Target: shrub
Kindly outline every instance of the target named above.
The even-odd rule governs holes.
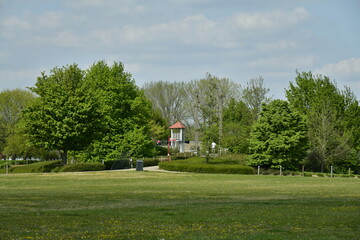
[[[167,155],[168,151],[167,147],[161,146],[156,146],[155,149],[157,153],[157,155]]]
[[[312,172],[304,172],[304,176],[306,177],[310,177],[315,174]]]
[[[0,167],[2,167],[7,165],[11,166],[9,165],[25,165],[40,162],[36,160],[3,160],[5,161],[0,161]]]
[[[76,163],[74,164],[69,164],[64,166],[59,170],[62,172],[73,172],[90,171],[96,171],[105,170],[105,165],[100,163]]]
[[[295,172],[294,171],[286,170],[284,172],[283,170],[283,175],[286,176],[294,176],[295,174]]]
[[[0,163],[0,167],[5,167],[7,165],[12,165],[12,162],[8,160],[4,160],[6,161],[1,161]]]
[[[248,155],[244,154],[225,154],[227,155],[220,156],[215,159],[223,160],[225,164],[226,163],[235,163],[245,165],[247,163]]]
[[[157,166],[159,163],[159,159],[157,158],[144,158],[143,161],[144,167],[153,166]],[[136,161],[132,164],[134,164],[135,167],[136,165]]]
[[[170,162],[160,162],[159,165],[160,168],[171,171],[191,172],[202,173],[213,173],[234,174],[254,174],[254,170],[252,167],[236,164],[210,164],[206,163],[204,158],[198,157],[194,157],[187,160],[178,160]]]
[[[45,161],[34,163],[27,165],[12,166],[9,170],[9,172],[14,173],[34,173],[51,172],[55,169],[62,166],[62,161],[60,160],[56,160],[52,161]]]

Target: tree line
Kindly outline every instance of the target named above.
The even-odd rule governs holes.
[[[286,100],[273,99],[268,96],[269,89],[265,87],[263,77],[253,78],[243,86],[225,78],[220,78],[207,74],[205,78],[188,82],[152,82],[144,85],[145,94],[152,103],[154,110],[160,111],[168,124],[180,120],[188,126],[188,139],[201,139],[203,143],[203,149],[209,151],[211,141],[216,143],[223,148],[228,148],[231,152],[250,154],[249,164],[253,166],[261,166],[267,168],[277,168],[298,169],[302,166],[314,171],[328,171],[331,165],[336,165],[338,172],[345,172],[350,168],[356,171],[360,171],[360,110],[359,103],[351,89],[347,87],[343,90],[338,89],[335,81],[331,81],[327,76],[315,75],[310,72],[296,72],[295,82],[289,82],[289,87],[285,90]]]
[[[111,66],[100,60],[83,71],[76,64],[53,68],[48,75],[44,71],[37,79],[35,86],[25,90],[6,90],[0,93],[0,152],[4,159],[6,156],[28,158],[33,157],[50,158],[59,153],[64,162],[70,157],[80,161],[97,161],[118,159],[124,154],[138,157],[145,156],[153,156],[163,153],[163,149],[153,144],[159,139],[167,139],[169,126],[177,121],[182,121],[187,127],[187,139],[198,141],[202,141],[202,150],[206,151],[212,142],[216,142],[220,148],[227,148],[230,152],[250,154],[249,164],[255,166],[260,165],[266,168],[276,168],[280,165],[289,169],[295,169],[304,164],[309,170],[324,171],[334,164],[342,168],[359,169],[360,147],[360,109],[358,101],[349,88],[341,90],[327,76],[315,75],[310,72],[296,73],[296,78],[285,91],[287,100],[272,99],[262,77],[256,77],[241,85],[227,78],[220,78],[207,73],[204,78],[185,82],[170,82],[162,81],[145,83],[142,88],[137,87],[130,73],[126,72],[122,63],[116,62]]]
[[[44,72],[37,79],[35,86],[30,88],[31,92],[24,90],[6,90],[0,94],[1,153],[14,157],[21,157],[26,158],[39,156],[38,151],[55,151],[59,153],[65,164],[69,155],[79,161],[98,161],[119,159],[123,153],[134,156],[153,155],[158,154],[157,149],[153,147],[152,133],[162,125],[161,118],[152,112],[150,102],[136,85],[130,73],[125,72],[122,63],[114,63],[111,67],[103,61],[95,63],[86,70],[82,70],[75,64],[60,68],[56,67],[51,70],[49,76]]]

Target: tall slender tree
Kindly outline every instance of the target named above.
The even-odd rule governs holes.
[[[196,110],[199,111],[200,121],[200,129],[202,129],[203,139],[206,142],[210,142],[214,141],[221,145],[221,140],[223,136],[223,113],[224,109],[229,103],[231,99],[239,99],[239,85],[227,78],[219,78],[208,73],[207,73],[204,79],[196,80],[193,82],[196,99],[190,107],[194,108],[196,105]]]
[[[251,110],[247,106],[243,101],[239,100],[231,99],[229,103],[225,109],[223,114],[224,122],[224,126],[223,147],[228,148],[231,152],[238,153],[248,153],[249,143],[251,128],[253,122],[253,118]]]
[[[252,78],[248,83],[247,81],[246,87],[243,87],[241,93],[241,97],[242,101],[246,103],[248,107],[251,111],[253,115],[255,121],[258,117],[261,111],[261,107],[263,103],[267,103],[269,102],[271,98],[267,97],[268,92],[269,93],[270,89],[265,87],[264,80],[262,76],[258,76],[260,77]]]
[[[24,140],[23,136],[19,136],[18,129],[17,125],[18,125],[21,119],[21,114],[24,109],[35,99],[34,95],[28,90],[15,89],[13,90],[5,90],[0,93],[0,154],[6,152],[6,155],[9,155],[9,144],[12,145],[16,142],[16,151],[11,151],[13,156],[20,155],[25,146],[24,141],[14,141],[20,139]]]
[[[298,72],[294,83],[290,82],[290,87],[286,91],[286,95],[293,109],[302,114],[306,120],[309,131],[310,153],[309,158],[311,167],[315,170],[326,171],[330,164],[336,163],[338,166],[348,162],[355,162],[347,166],[356,167],[360,166],[355,159],[356,155],[355,151],[359,152],[359,141],[360,125],[358,119],[360,115],[358,102],[348,87],[344,91],[340,91],[334,82],[330,81],[328,77],[320,75],[314,75],[310,72]]]
[[[187,115],[184,105],[185,93],[185,84],[182,82],[174,82],[161,81],[155,82],[145,83],[143,87],[145,95],[151,102],[153,107],[161,112],[163,116],[166,120],[169,125],[177,121],[186,121]]]

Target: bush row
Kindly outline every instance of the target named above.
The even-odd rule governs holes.
[[[40,162],[36,160],[3,160],[1,161],[0,162],[0,167],[2,167],[7,165],[11,166],[9,165],[25,165],[33,163]]]
[[[76,163],[74,164],[68,164],[63,166],[60,170],[62,172],[73,172],[90,171],[98,171],[105,170],[105,165],[100,163]]]
[[[26,165],[20,165],[12,166],[9,168],[9,172],[12,173],[33,173],[50,172],[55,170],[53,169],[59,169],[63,166],[61,160],[57,160],[53,161],[44,161],[30,164]]]
[[[11,166],[9,169],[9,173],[33,173],[54,172],[65,172],[88,171],[92,171],[105,170],[105,165],[100,163],[79,163],[73,164],[63,165],[61,160],[56,160],[52,161],[46,161],[34,163],[33,164],[23,165]]]
[[[254,170],[252,167],[236,164],[210,164],[205,162],[205,158],[198,157],[194,157],[187,160],[180,160],[168,162],[160,162],[158,166],[162,169],[172,171],[188,172],[205,173],[213,173],[234,174],[254,174]]]

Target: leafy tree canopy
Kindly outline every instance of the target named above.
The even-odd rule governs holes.
[[[336,164],[339,168],[342,164],[349,166],[356,166],[359,160],[356,153],[360,151],[360,108],[355,96],[347,86],[344,91],[340,91],[334,82],[330,81],[329,77],[318,75],[314,75],[310,72],[297,72],[297,76],[294,83],[290,83],[290,87],[286,91],[286,95],[292,107],[306,118],[309,132],[308,136],[310,144],[310,154],[308,159],[312,169],[318,171],[323,171],[332,164]],[[354,164],[347,164],[350,162],[354,162]]]
[[[115,62],[111,67],[102,60],[93,64],[86,72],[85,79],[85,83],[94,99],[99,103],[99,108],[102,115],[101,128],[101,137],[97,139],[83,152],[79,156],[84,160],[100,160],[115,159],[125,154],[139,157],[145,155],[151,155],[153,150],[153,142],[151,141],[150,130],[154,130],[151,125],[151,118],[152,114],[151,109],[151,104],[146,98],[142,90],[137,87],[130,73],[125,72],[123,64]]]
[[[259,165],[272,168],[278,168],[280,165],[285,168],[289,169],[293,169],[298,167],[304,156],[307,145],[307,140],[306,136],[307,132],[305,123],[302,117],[297,113],[292,111],[287,101],[279,100],[274,100],[267,104],[263,104],[263,109],[258,120],[254,125],[250,141],[250,149],[253,154],[250,159],[250,164],[254,166]]]
[[[38,95],[34,102],[24,112],[24,119],[27,133],[31,142],[35,145],[41,147],[51,150],[61,150],[64,163],[67,163],[67,153],[71,150],[82,150],[94,139],[98,136],[99,125],[102,117],[98,109],[98,104],[88,90],[88,86],[84,82],[84,72],[75,64],[65,67],[52,69],[49,76],[43,72],[41,77],[38,77],[37,82],[31,90]]]
[[[15,137],[14,135],[17,134],[17,126],[21,119],[21,113],[34,99],[34,95],[28,90],[15,89],[13,90],[5,90],[0,93],[0,155],[4,151],[9,154],[9,144],[14,145],[15,139],[19,139],[19,136]],[[23,151],[11,151],[12,155],[21,155]],[[21,149],[20,145],[15,147],[17,150]],[[22,142],[21,146],[25,146]],[[5,151],[5,147],[7,150]]]
[[[251,111],[243,101],[239,100],[231,99],[228,105],[224,110],[223,115],[224,120],[223,147],[228,148],[231,152],[238,153],[248,153],[249,142],[250,136],[251,126],[253,122],[253,115]]]
[[[328,77],[319,75],[315,76],[310,72],[301,72],[303,73],[296,72],[297,75],[295,79],[295,83],[291,82],[290,83],[289,89],[286,90],[286,96],[292,107],[300,113],[308,117],[310,111],[314,109],[319,108],[323,105],[324,102],[330,103],[330,104],[337,112],[340,116],[343,113],[344,99],[341,93],[338,89],[335,83],[331,82]]]

